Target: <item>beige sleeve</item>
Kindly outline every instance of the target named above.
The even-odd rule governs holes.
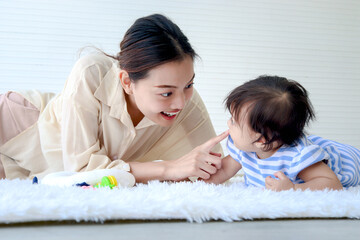
[[[129,165],[121,160],[112,160],[108,157],[107,152],[103,145],[98,138],[99,131],[101,104],[94,96],[94,91],[101,80],[99,76],[102,75],[95,65],[90,68],[86,68],[82,71],[74,69],[69,77],[62,95],[61,130],[64,169],[67,171],[87,171],[97,169],[117,168],[129,171]]]

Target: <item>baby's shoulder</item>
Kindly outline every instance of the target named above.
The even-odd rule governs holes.
[[[295,141],[293,144],[289,145],[284,145],[277,151],[277,155],[280,156],[287,156],[295,158],[304,154],[312,149],[319,147],[315,145],[304,136]]]
[[[307,159],[311,159],[320,157],[324,156],[324,150],[318,145],[314,143],[309,139],[305,136],[299,138],[294,144],[288,147],[287,152],[291,152],[294,159],[292,160],[295,162],[299,161],[303,161]]]

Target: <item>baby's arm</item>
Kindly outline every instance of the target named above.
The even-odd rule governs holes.
[[[306,182],[302,184],[295,184],[294,188],[296,189],[300,189],[321,190],[326,188],[334,190],[340,190],[343,188],[341,183],[335,174],[330,168],[328,165],[323,162],[318,162],[308,167],[301,171],[297,176]]]
[[[302,170],[297,176],[302,179],[306,183],[297,184],[293,184],[287,176],[282,172],[277,172],[274,174],[279,180],[270,177],[270,176],[265,179],[265,184],[267,189],[270,189],[276,191],[288,190],[292,188],[296,190],[299,189],[303,190],[307,189],[314,190],[322,190],[326,188],[334,190],[342,190],[342,184],[338,179],[335,174],[329,167],[329,166],[322,162],[318,162]]]
[[[210,183],[220,184],[224,182],[234,176],[241,168],[242,167],[240,163],[236,161],[229,155],[222,159],[222,164],[220,169],[208,179],[203,181]]]

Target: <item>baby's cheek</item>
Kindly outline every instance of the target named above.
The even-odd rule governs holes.
[[[231,120],[229,120],[231,119],[227,120],[227,125],[230,130],[230,128]]]

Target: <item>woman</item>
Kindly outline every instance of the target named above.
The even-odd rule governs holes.
[[[88,171],[96,169],[113,168],[128,170],[135,176],[137,182],[146,182],[153,179],[178,181],[193,177],[208,178],[221,167],[221,148],[218,143],[226,137],[227,133],[214,137],[215,133],[204,104],[198,94],[193,90],[194,76],[193,62],[196,55],[187,38],[176,25],[164,16],[155,14],[137,20],[126,33],[120,45],[121,50],[116,57],[101,53],[90,55],[79,59],[72,70],[61,93],[56,96],[30,91],[21,93],[9,92],[0,96],[1,117],[0,136],[0,149],[3,174],[8,178],[41,177],[49,173],[59,171]]]

